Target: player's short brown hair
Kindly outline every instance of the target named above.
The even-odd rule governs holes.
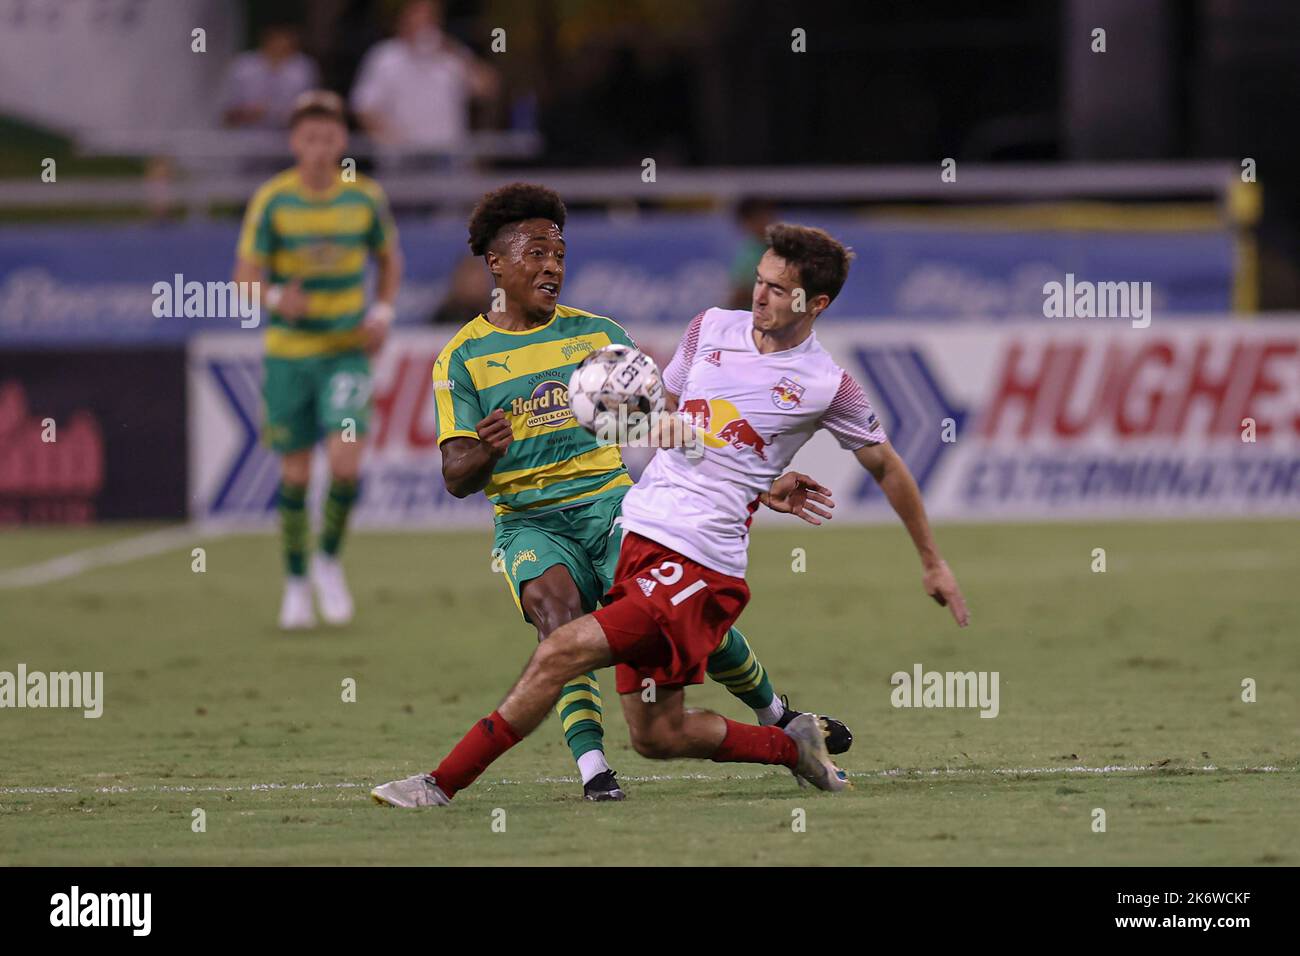
[[[343,99],[336,93],[326,90],[310,90],[302,93],[295,99],[289,123],[291,129],[304,119],[311,118],[324,118],[334,120],[346,126],[346,110]]]
[[[483,256],[501,229],[512,224],[531,219],[544,219],[552,221],[562,229],[567,215],[565,205],[557,192],[542,185],[516,182],[485,194],[474,208],[468,221],[468,242],[474,256]]]
[[[775,223],[766,229],[766,242],[771,251],[798,269],[802,287],[809,299],[825,293],[832,302],[842,289],[847,277],[850,263],[855,257],[855,253],[822,229],[785,223]]]

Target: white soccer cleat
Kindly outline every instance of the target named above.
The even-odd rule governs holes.
[[[429,774],[420,774],[380,785],[371,790],[371,798],[378,804],[400,808],[418,808],[428,806],[445,806],[450,804],[450,799],[436,784],[434,777]]]
[[[310,629],[316,627],[316,621],[310,585],[305,577],[288,577],[286,581],[279,616],[279,627],[283,630],[295,630]]]
[[[849,784],[843,771],[832,762],[826,746],[826,729],[821,718],[811,713],[803,713],[791,720],[782,730],[796,742],[799,754],[798,764],[793,772],[802,785],[805,780],[820,790],[843,791]]]
[[[318,553],[311,562],[310,576],[322,617],[328,625],[345,625],[352,620],[354,612],[354,604],[346,583],[341,564],[336,558]]]

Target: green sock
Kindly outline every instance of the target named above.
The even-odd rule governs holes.
[[[307,491],[306,486],[288,484],[282,481],[279,487],[277,498],[282,544],[286,570],[290,576],[303,576],[306,571],[306,546],[308,531],[305,507]]]
[[[350,511],[358,496],[359,484],[356,480],[332,479],[323,507],[323,523],[320,542],[320,550],[331,557],[338,555]]]
[[[774,699],[774,690],[765,670],[754,654],[745,637],[737,628],[733,627],[724,637],[720,645],[708,659],[707,670],[709,677],[724,686],[732,694],[752,709],[757,711],[768,707]]]
[[[603,717],[599,686],[594,672],[588,672],[565,686],[556,705],[556,712],[560,718],[565,738],[575,760],[593,750],[603,750]]]

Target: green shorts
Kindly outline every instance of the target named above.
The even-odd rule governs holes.
[[[278,452],[285,453],[313,447],[327,434],[345,429],[352,422],[357,435],[365,434],[368,426],[372,385],[368,358],[362,351],[350,351],[328,355],[296,358],[265,357],[263,390],[264,410],[263,440]]]
[[[497,520],[494,547],[495,567],[500,569],[525,620],[532,624],[520,601],[523,584],[558,564],[567,568],[579,591],[585,613],[600,607],[600,599],[612,585],[621,545],[621,506],[626,487],[601,496],[593,502],[533,517],[511,516]]]

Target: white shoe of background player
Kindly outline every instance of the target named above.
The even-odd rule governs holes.
[[[310,570],[310,576],[316,595],[322,617],[328,625],[345,625],[352,620],[354,612],[353,600],[348,589],[340,562],[335,558],[318,552],[313,558]]]
[[[296,630],[313,628],[317,625],[312,602],[311,586],[307,578],[290,576],[286,580],[279,616],[279,627],[283,630]]]

